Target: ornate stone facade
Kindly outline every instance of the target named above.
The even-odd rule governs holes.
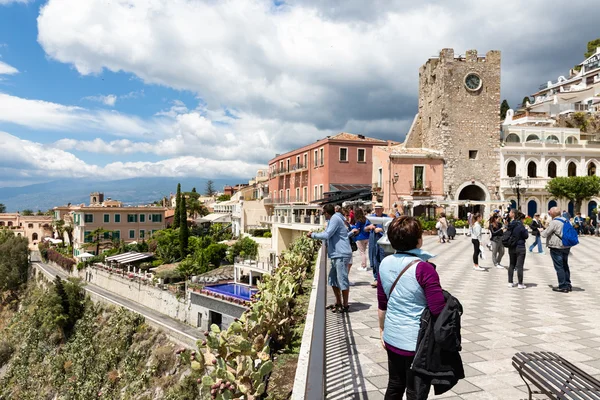
[[[419,110],[403,146],[410,148],[430,149],[439,152],[444,160],[443,174],[445,199],[451,204],[461,201],[499,202],[499,164],[500,124],[499,109],[501,100],[500,91],[501,56],[499,51],[490,51],[483,57],[478,55],[476,50],[469,50],[464,57],[455,55],[453,49],[442,49],[439,58],[430,58],[419,70]]]

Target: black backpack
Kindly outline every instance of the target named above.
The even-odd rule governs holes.
[[[512,227],[509,224],[509,228],[503,233],[502,238],[502,242],[503,246],[509,248],[516,247],[517,241],[518,243],[518,238],[513,235],[514,224]]]

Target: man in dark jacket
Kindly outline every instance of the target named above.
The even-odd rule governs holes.
[[[535,239],[529,248],[529,252],[532,253],[534,248],[537,244],[538,249],[538,253],[545,254],[543,250],[541,238],[539,229],[543,227],[539,219],[540,215],[536,212],[530,226],[532,235]]]
[[[435,396],[446,392],[456,385],[459,379],[465,379],[463,364],[459,353],[461,349],[460,321],[463,310],[461,303],[447,291],[443,291],[446,302],[445,306],[441,313],[434,320],[428,308],[424,311],[421,317],[421,324],[417,344],[417,348],[412,367],[415,378],[415,384],[416,400],[422,400],[427,399],[432,384],[434,386]]]
[[[523,213],[519,212],[516,218],[509,226],[508,230],[512,231],[512,237],[514,240],[514,245],[508,248],[510,262],[508,272],[508,286],[511,288],[515,286],[513,282],[515,268],[517,270],[518,282],[518,289],[526,289],[523,283],[523,269],[526,253],[526,241],[529,235],[528,232],[523,223],[525,216]]]

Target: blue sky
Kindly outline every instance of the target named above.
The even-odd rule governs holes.
[[[458,55],[473,47],[483,54],[492,48],[503,51],[502,94],[513,106],[546,81],[568,73],[568,68],[581,61],[587,41],[596,38],[598,12],[581,13],[577,6],[556,11],[543,0],[531,0],[525,8],[518,0],[379,1],[341,0],[322,1],[213,0],[0,0],[0,144],[5,156],[0,158],[0,186],[15,186],[72,177],[110,179],[151,176],[194,176],[206,178],[249,178],[275,155],[343,130],[386,139],[403,140],[417,109],[418,67],[444,47],[453,47]]]

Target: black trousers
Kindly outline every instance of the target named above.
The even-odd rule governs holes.
[[[508,272],[508,282],[513,284],[514,273],[515,269],[517,271],[518,283],[523,285],[524,269],[524,264],[526,253],[525,247],[516,247],[512,248],[509,248],[509,258],[510,260]]]
[[[477,239],[472,239],[472,241],[474,248],[473,260],[473,264],[478,265],[479,263],[480,243],[481,242]]]
[[[401,400],[405,391],[406,391],[406,400],[416,400],[415,383],[413,373],[410,369],[414,358],[414,356],[402,356],[388,350],[387,349],[388,359],[388,368],[389,376],[388,385],[385,396],[385,400]]]

